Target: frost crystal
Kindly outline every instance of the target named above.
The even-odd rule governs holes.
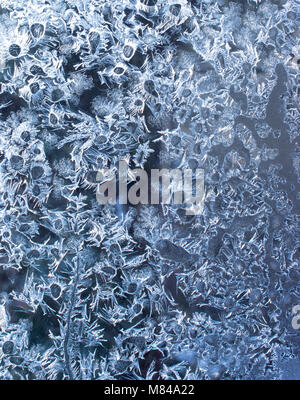
[[[97,0],[22,1],[2,0],[0,8],[0,380],[120,379],[299,379],[300,340],[293,311],[300,302],[300,273],[297,246],[299,191],[299,59],[299,2],[294,0],[127,0],[117,2]],[[203,169],[205,174],[205,205],[201,215],[187,215],[181,205],[168,204],[154,205],[99,205],[96,200],[98,169],[117,167],[119,160],[126,160],[131,168]]]

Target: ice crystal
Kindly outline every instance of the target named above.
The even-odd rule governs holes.
[[[299,261],[297,250],[297,220],[299,196],[299,2],[294,0],[140,0],[106,1],[95,0],[23,1],[1,0],[0,12],[0,378],[7,380],[22,379],[265,379],[298,378],[300,341],[291,323],[293,306],[300,304]],[[104,168],[116,168],[119,161],[126,159],[130,168],[202,168],[205,172],[205,205],[201,215],[187,216],[181,205],[99,205],[96,200],[97,170]]]

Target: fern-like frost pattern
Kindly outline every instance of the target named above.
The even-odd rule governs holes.
[[[299,103],[300,57],[299,38],[300,2],[294,0],[1,0],[0,9],[0,380],[235,379],[299,379],[300,332],[292,324],[294,306],[300,304],[300,274],[297,247],[299,204]],[[183,205],[99,205],[96,198],[97,170],[104,168],[114,168],[124,158],[134,168],[204,169],[205,178],[205,201],[201,215],[187,216]]]

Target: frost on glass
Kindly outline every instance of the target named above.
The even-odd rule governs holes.
[[[299,41],[300,3],[295,0],[109,0],[33,0],[29,1],[1,0],[0,15],[0,380],[51,379],[299,379],[299,324],[292,324],[294,307],[300,304],[300,275],[297,242],[299,203],[299,98],[300,62]],[[182,205],[99,205],[96,200],[97,170],[104,168],[115,168],[119,160],[127,160],[131,168],[178,168],[203,169],[205,174],[205,205],[201,215],[189,216]]]

